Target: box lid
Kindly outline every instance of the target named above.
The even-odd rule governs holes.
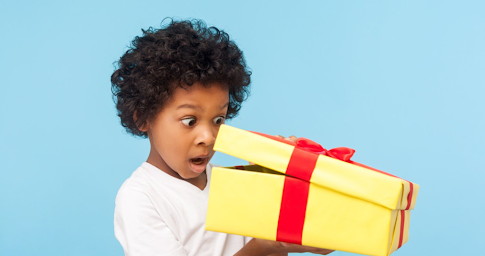
[[[279,172],[355,197],[377,204],[390,209],[400,209],[405,210],[414,208],[419,185],[413,183],[392,175],[350,160],[354,150],[346,148],[340,148],[327,151],[318,144],[302,137],[295,143],[273,136],[247,131],[226,125],[221,125],[214,147],[214,150],[240,158]]]

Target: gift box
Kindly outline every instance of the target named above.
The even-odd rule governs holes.
[[[273,136],[243,130],[222,124],[213,149],[257,164],[255,165],[224,167],[213,167],[206,223],[206,230],[236,234],[252,237],[369,255],[389,255],[407,242],[410,218],[410,212],[414,207],[419,186],[413,183],[392,175],[350,160],[355,150],[347,148],[339,148],[327,150],[313,141],[300,137],[296,143]]]

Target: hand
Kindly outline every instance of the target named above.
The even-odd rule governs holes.
[[[316,254],[327,255],[334,251],[335,250],[332,250],[320,248],[313,247],[300,245],[282,242],[279,242],[283,248],[284,246],[290,250],[289,252],[308,252]]]
[[[280,135],[276,135],[276,137],[277,137],[287,140],[291,141],[296,143],[296,142],[298,138],[296,136],[292,135],[288,137],[285,137]]]
[[[254,256],[283,255],[287,255],[287,253],[298,252],[296,253],[307,252],[313,253],[317,254],[326,255],[334,251],[332,250],[312,247],[281,242],[253,238],[253,239],[237,253],[233,256]]]

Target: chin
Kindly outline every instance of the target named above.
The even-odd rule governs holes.
[[[181,179],[187,180],[196,178],[200,176],[203,172],[199,173],[195,172],[191,170],[190,172],[183,175],[184,176],[180,175],[183,178]]]

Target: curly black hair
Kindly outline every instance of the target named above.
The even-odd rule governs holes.
[[[226,119],[231,119],[237,115],[242,103],[248,96],[251,73],[246,66],[242,51],[237,46],[229,37],[227,33],[214,27],[208,27],[202,20],[195,20],[175,21],[171,19],[170,23],[159,29],[155,29],[151,27],[146,30],[142,29],[143,35],[135,37],[126,53],[115,63],[117,70],[112,74],[111,79],[113,97],[122,125],[127,131],[135,136],[147,137],[147,133],[140,131],[138,127],[155,117],[165,103],[172,95],[175,88],[180,87],[190,86],[197,82],[207,85],[214,82],[219,82],[229,87],[229,104]]]

